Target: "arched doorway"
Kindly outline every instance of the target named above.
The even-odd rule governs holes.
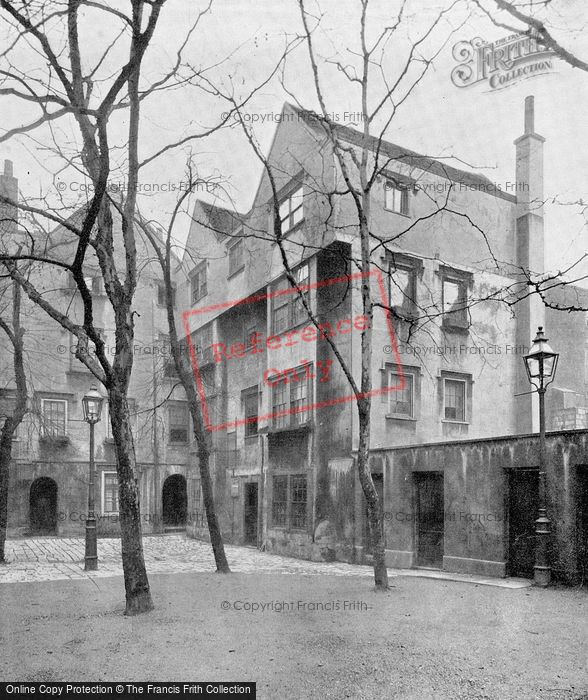
[[[42,535],[56,534],[57,518],[57,496],[58,488],[56,482],[52,479],[48,477],[40,477],[35,480],[30,487],[29,502],[29,506],[30,528],[31,534]]]
[[[186,526],[187,516],[187,486],[185,477],[179,474],[175,474],[166,478],[163,485],[162,494],[162,502],[163,524],[165,528],[180,528]]]

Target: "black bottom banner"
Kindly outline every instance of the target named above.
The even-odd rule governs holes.
[[[86,682],[82,683],[70,682],[0,682],[0,695],[15,698],[71,698],[113,696],[119,699],[128,698],[161,698],[166,697],[179,699],[184,698],[256,698],[256,683],[248,682],[177,682],[155,683],[127,682]]]

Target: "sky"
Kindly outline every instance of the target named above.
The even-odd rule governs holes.
[[[588,170],[588,74],[550,56],[551,69],[531,77],[515,79],[503,87],[491,88],[487,80],[457,88],[450,76],[458,64],[454,56],[454,45],[478,37],[490,43],[512,34],[508,30],[493,25],[486,17],[474,14],[465,2],[457,2],[420,49],[423,58],[437,54],[423,78],[398,109],[387,133],[388,140],[427,155],[447,159],[462,168],[477,170],[505,188],[515,180],[515,139],[523,133],[524,97],[535,95],[535,131],[545,137],[546,269],[561,270],[588,251],[588,236],[582,202],[587,200]],[[184,56],[221,90],[243,97],[270,76],[288,42],[296,41],[302,30],[297,0],[275,3],[268,0],[216,0],[186,45]],[[357,0],[329,0],[307,4],[314,30],[316,57],[328,111],[341,123],[361,127],[359,92],[333,63],[338,60],[350,70],[357,65],[359,18]],[[189,146],[201,178],[216,181],[217,187],[203,186],[188,202],[191,208],[195,197],[246,210],[251,204],[262,170],[237,123],[207,138],[193,140]],[[228,103],[198,88],[187,86],[149,97],[143,104],[141,157],[147,157],[166,144],[216,124]],[[244,110],[261,147],[267,152],[277,125],[276,121],[285,100],[316,110],[318,105],[306,48],[302,43],[288,54],[282,71],[257,91]],[[41,129],[32,138],[20,137],[0,144],[0,159],[12,159],[23,196],[56,195],[71,205],[83,196],[84,180],[71,169],[61,170],[59,160],[42,148],[49,134]],[[395,80],[411,45],[425,33],[440,10],[452,4],[447,0],[408,0],[402,23],[387,47],[379,66],[374,66],[371,87],[374,105],[388,82]],[[145,67],[145,79],[157,79],[175,59],[178,44],[205,3],[167,0]],[[174,150],[142,171],[139,203],[142,213],[165,224],[174,203],[174,194],[161,192],[162,184],[169,188],[184,181],[187,147]],[[554,14],[554,34],[570,49],[588,58],[588,41],[580,30],[588,21],[588,12],[579,0],[559,1],[566,11]],[[98,21],[94,12],[82,26],[83,49],[89,60],[98,57],[111,38],[115,23]],[[367,40],[372,40],[393,21],[400,2],[372,0],[367,26]],[[4,130],[35,115],[14,101],[3,100],[0,124]],[[113,116],[113,133],[119,144],[125,144],[125,120]],[[181,242],[188,233],[189,218],[180,217],[175,235]],[[71,144],[75,132],[66,126],[56,132],[63,143]],[[113,148],[113,163],[117,163],[117,148]],[[588,275],[588,264],[580,269]],[[32,60],[24,52],[23,61]]]

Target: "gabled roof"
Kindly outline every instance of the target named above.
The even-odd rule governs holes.
[[[431,157],[423,155],[374,136],[368,136],[368,145],[371,151],[377,151],[387,159],[399,161],[459,184],[462,184],[512,202],[516,202],[516,197],[497,188],[493,182],[483,175],[458,169]],[[298,117],[323,137],[327,135],[325,118],[312,111],[302,109],[287,102],[283,105],[288,107],[296,113]],[[336,136],[342,140],[359,147],[364,144],[364,134],[358,130],[331,121],[330,124]]]
[[[216,234],[218,240],[222,240],[225,235],[235,232],[238,227],[242,225],[244,219],[244,215],[215,204],[211,204],[201,200],[197,200],[207,220],[198,222],[208,227]]]

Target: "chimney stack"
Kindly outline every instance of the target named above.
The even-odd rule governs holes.
[[[16,203],[18,200],[18,181],[13,175],[13,164],[11,160],[5,160],[4,163],[3,173],[0,173],[0,197],[4,197]],[[16,205],[8,204],[0,199],[0,235],[12,235],[16,236],[18,219],[18,210]]]
[[[516,189],[517,199],[515,212],[516,222],[516,266],[521,270],[519,278],[523,295],[528,293],[527,276],[535,279],[545,271],[544,250],[544,232],[543,209],[544,196],[543,179],[543,146],[545,139],[535,132],[534,97],[529,95],[525,100],[524,121],[524,134],[515,140],[516,152]],[[530,346],[538,326],[545,326],[545,308],[539,296],[531,295],[517,303],[516,328],[516,344],[522,348]],[[517,418],[518,422],[517,429],[519,433],[537,432],[538,411],[532,396],[524,396],[519,399],[520,404]],[[515,393],[529,392],[529,385],[521,355],[517,360],[517,379]]]

